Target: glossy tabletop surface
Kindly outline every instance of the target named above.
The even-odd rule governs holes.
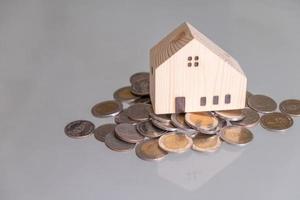
[[[184,21],[188,21],[238,60],[248,78],[248,90],[255,94],[265,94],[271,96],[278,102],[288,98],[300,98],[300,25],[300,2],[292,0],[282,1],[240,1],[236,0],[224,1],[128,1],[30,0],[26,1],[10,0],[0,0],[0,177],[0,200],[92,199],[172,199],[177,200],[188,199],[234,199],[241,200],[266,199],[279,200],[283,199],[296,200],[300,199],[300,144],[300,118],[295,118],[294,126],[284,134],[269,132],[258,126],[251,129],[255,137],[252,143],[244,147],[237,147],[224,144],[220,150],[212,154],[205,154],[192,151],[177,155],[168,155],[162,162],[145,162],[136,157],[134,151],[123,153],[113,152],[92,136],[81,140],[69,139],[64,133],[64,126],[73,120],[82,119],[91,120],[96,126],[113,120],[94,118],[90,112],[91,107],[100,101],[112,99],[112,95],[115,90],[129,84],[129,75],[141,71],[148,71],[149,61],[149,49],[169,32]]]

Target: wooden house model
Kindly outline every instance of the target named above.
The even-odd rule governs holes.
[[[227,53],[188,23],[183,23],[163,39],[150,50],[150,95],[155,114],[210,111],[240,109],[245,107],[247,78],[237,61]]]

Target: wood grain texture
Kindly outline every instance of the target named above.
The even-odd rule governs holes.
[[[180,26],[164,39],[156,46],[150,50],[150,64],[153,71],[150,76],[150,94],[155,113],[159,114],[176,112],[176,97],[185,97],[185,112],[191,112],[221,110],[236,109],[244,108],[245,103],[247,79],[239,65],[231,56],[209,40],[189,24],[185,23]],[[230,103],[226,104],[224,97],[230,93]],[[218,104],[213,105],[213,96],[218,96]],[[201,105],[201,97],[206,97],[206,102],[205,106]]]

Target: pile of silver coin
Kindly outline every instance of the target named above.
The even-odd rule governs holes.
[[[282,101],[279,105],[279,111],[277,111],[277,103],[271,98],[265,95],[255,95],[248,92],[244,109],[236,110],[168,114],[158,115],[154,113],[149,95],[149,73],[145,72],[141,72],[135,74],[130,77],[130,86],[123,87],[115,91],[113,95],[114,100],[105,101],[98,103],[92,107],[91,112],[94,117],[102,118],[105,117],[114,117],[114,123],[103,124],[96,128],[92,122],[85,120],[80,120],[69,123],[65,128],[65,134],[72,138],[81,138],[93,135],[98,141],[103,142],[110,150],[121,152],[128,151],[134,149],[137,156],[144,160],[160,160],[165,157],[168,153],[182,153],[190,149],[200,152],[214,152],[220,148],[223,142],[240,146],[248,144],[253,140],[254,134],[248,129],[259,124],[265,129],[276,132],[283,132],[293,126],[293,117],[300,116],[300,99],[290,99]]]

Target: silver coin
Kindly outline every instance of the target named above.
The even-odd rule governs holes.
[[[115,132],[117,137],[122,140],[129,143],[136,143],[143,140],[144,138],[144,136],[139,133],[134,125],[130,124],[122,123],[124,124],[118,124],[115,128]]]
[[[261,117],[260,122],[261,126],[266,129],[272,131],[285,131],[291,127],[293,126],[293,119],[288,114],[284,113],[276,112],[272,112],[274,113],[269,113],[265,114]]]
[[[138,121],[145,121],[149,119],[150,118],[149,114],[151,113],[149,112],[153,112],[152,105],[148,104],[139,103],[137,104],[131,105],[131,106],[127,108],[127,115],[132,119]]]
[[[162,135],[166,133],[166,131],[158,128],[151,123],[151,121],[146,121],[142,122],[139,122],[141,123],[137,124],[136,128],[139,133],[146,137],[152,138],[156,138],[161,136]]]
[[[92,134],[94,130],[95,126],[92,122],[85,120],[76,120],[78,121],[74,121],[66,125],[65,129],[64,130],[66,135],[72,138],[83,138],[88,136]]]
[[[130,83],[133,84],[136,82],[137,82],[144,79],[149,79],[150,75],[148,72],[140,72],[133,74],[130,78]]]
[[[279,106],[280,111],[284,113],[288,114],[293,117],[295,117],[300,116],[300,100],[298,99],[288,99],[283,101],[282,101]]]
[[[267,96],[263,95],[253,95],[249,97],[248,102],[249,107],[257,111],[257,112],[264,113],[269,113],[275,111],[277,107],[277,103],[271,98]]]
[[[150,91],[149,92],[150,88],[150,84],[149,79],[143,79],[138,81],[137,81],[132,84],[131,88],[131,92],[136,95],[141,96],[149,95]]]
[[[170,123],[163,123],[154,119],[151,120],[151,121],[153,125],[163,130],[168,131],[176,131],[179,129],[177,128]]]
[[[114,130],[116,126],[116,124],[104,124],[98,127],[94,130],[94,135],[95,139],[97,139],[99,141],[104,142],[105,140],[105,136],[110,133],[114,132]]]
[[[126,109],[122,111],[117,115],[116,115],[114,119],[115,123],[119,124],[124,123],[135,124],[133,125],[137,124],[137,121],[133,120],[130,118],[129,117]]]
[[[239,109],[235,110],[231,110],[219,111],[215,111],[216,114],[221,118],[226,119],[224,120],[237,121],[242,120],[245,116],[242,111],[243,111],[242,109]]]
[[[121,140],[115,136],[115,132],[111,132],[105,136],[105,141],[104,141],[106,146],[112,150],[115,151],[119,152],[123,152],[128,151],[134,148],[135,146],[135,144],[129,143]]]
[[[162,114],[158,115],[152,112],[151,114],[150,112],[150,116],[151,118],[163,123],[171,123],[171,114]]]

